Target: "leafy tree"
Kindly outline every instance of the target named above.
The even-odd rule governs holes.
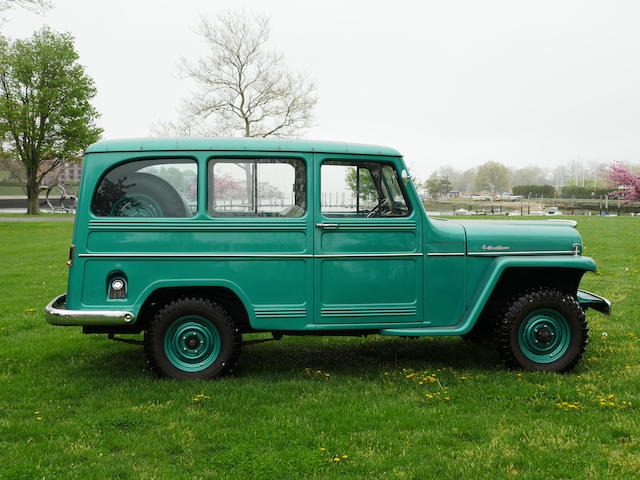
[[[376,199],[378,195],[374,181],[370,171],[365,168],[348,167],[345,177],[345,181],[349,189],[355,194],[359,194],[361,199],[366,200],[372,200]],[[358,171],[360,175],[359,184],[358,183]]]
[[[513,185],[542,185],[546,183],[545,173],[542,168],[533,166],[513,170],[510,175],[511,183]]]
[[[480,166],[476,176],[476,188],[480,190],[482,189],[486,189],[493,193],[499,190],[504,190],[509,187],[508,168],[499,162],[490,161]]]
[[[268,18],[261,16],[250,17],[242,12],[229,11],[220,14],[214,23],[202,18],[198,28],[209,49],[208,54],[195,62],[184,61],[182,67],[183,74],[196,83],[200,89],[191,98],[185,99],[179,124],[169,123],[160,124],[156,129],[160,134],[172,133],[204,135],[258,137],[276,136],[281,137],[294,136],[312,124],[314,108],[317,102],[314,85],[304,75],[291,73],[284,67],[282,55],[266,48],[270,30]]]
[[[454,185],[457,190],[463,192],[470,192],[474,190],[475,184],[475,180],[477,172],[477,168],[470,168],[461,173],[457,181]]]
[[[448,165],[440,167],[433,175],[434,176],[447,178],[450,181],[452,188],[457,188],[461,176],[461,172],[453,167]]]
[[[85,147],[99,138],[102,130],[96,127],[94,122],[99,115],[89,101],[97,94],[93,82],[86,74],[83,66],[79,64],[71,35],[55,33],[46,27],[34,33],[30,39],[11,42],[0,39],[0,139],[3,151],[19,159],[25,168],[28,203],[27,214],[39,214],[38,197],[40,184],[47,173],[59,166],[62,162],[74,160]]]
[[[432,176],[425,182],[424,186],[427,190],[433,197],[437,199],[441,195],[445,195],[451,191],[451,183],[447,177]]]
[[[615,196],[626,202],[631,202],[640,201],[640,175],[635,175],[626,167],[621,163],[613,163],[610,167],[606,175],[609,182],[609,186],[617,189],[609,193],[610,195]]]

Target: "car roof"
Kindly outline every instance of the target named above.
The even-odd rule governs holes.
[[[87,153],[158,151],[237,151],[302,152],[375,155],[386,156],[401,156],[400,152],[392,148],[383,146],[340,142],[317,141],[300,139],[246,138],[193,138],[143,138],[110,140],[100,141],[91,145],[84,151]]]

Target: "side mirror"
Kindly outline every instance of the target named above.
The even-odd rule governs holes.
[[[405,185],[408,184],[411,179],[411,177],[408,173],[406,169],[403,169],[401,173],[401,177],[403,182]]]

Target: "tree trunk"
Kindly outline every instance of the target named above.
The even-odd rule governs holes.
[[[27,172],[27,182],[26,186],[27,194],[27,215],[36,215],[40,214],[39,205],[39,189],[40,185],[37,178],[37,169],[33,169],[29,168]]]

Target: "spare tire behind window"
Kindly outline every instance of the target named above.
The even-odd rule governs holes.
[[[135,173],[119,178],[109,178],[110,174],[104,178],[93,200],[92,210],[96,215],[116,217],[190,217],[191,215],[178,192],[166,181],[157,176],[145,173]]]

